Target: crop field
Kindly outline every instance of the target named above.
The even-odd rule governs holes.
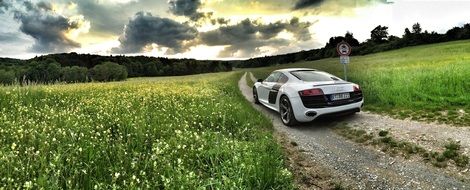
[[[351,63],[348,68],[348,80],[360,84],[365,95],[365,108],[372,111],[389,114],[399,118],[410,118],[415,120],[436,121],[462,126],[470,126],[470,47],[470,40],[413,47],[398,50],[364,56],[357,56],[351,57]],[[297,67],[314,68],[331,73],[343,78],[343,67],[339,62],[339,58],[331,58],[322,60],[280,65],[264,68],[250,69],[257,78],[264,78],[272,71],[280,68]]]
[[[48,85],[0,87],[0,107],[2,113],[0,117],[0,189],[33,188],[59,189],[68,188],[101,189],[121,188],[172,189],[292,189],[292,174],[286,169],[281,149],[272,136],[272,126],[269,121],[253,109],[240,94],[237,85],[241,73],[233,72],[182,77],[134,79],[124,82],[60,85]]]

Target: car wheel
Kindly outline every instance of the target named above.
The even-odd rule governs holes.
[[[294,125],[298,123],[296,119],[295,118],[291,103],[287,96],[282,96],[280,102],[280,110],[279,110],[281,118],[282,121],[285,125],[290,126]]]
[[[257,87],[253,87],[253,96],[254,102],[255,104],[259,104],[260,102],[259,101],[258,94],[256,88]]]

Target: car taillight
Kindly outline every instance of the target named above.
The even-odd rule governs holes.
[[[307,90],[299,91],[300,96],[314,96],[323,95],[323,91],[320,89],[311,89]]]
[[[354,88],[354,92],[361,91],[360,86],[358,85],[354,85],[353,88]]]

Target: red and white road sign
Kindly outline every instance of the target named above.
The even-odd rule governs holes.
[[[352,48],[347,42],[343,41],[341,42],[337,45],[337,51],[340,56],[349,56],[351,54],[352,50]]]

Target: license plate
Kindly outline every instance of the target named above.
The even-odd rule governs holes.
[[[332,97],[330,97],[332,101],[341,100],[348,99],[350,98],[350,94],[348,93],[341,93],[339,94],[334,94],[330,96]]]

